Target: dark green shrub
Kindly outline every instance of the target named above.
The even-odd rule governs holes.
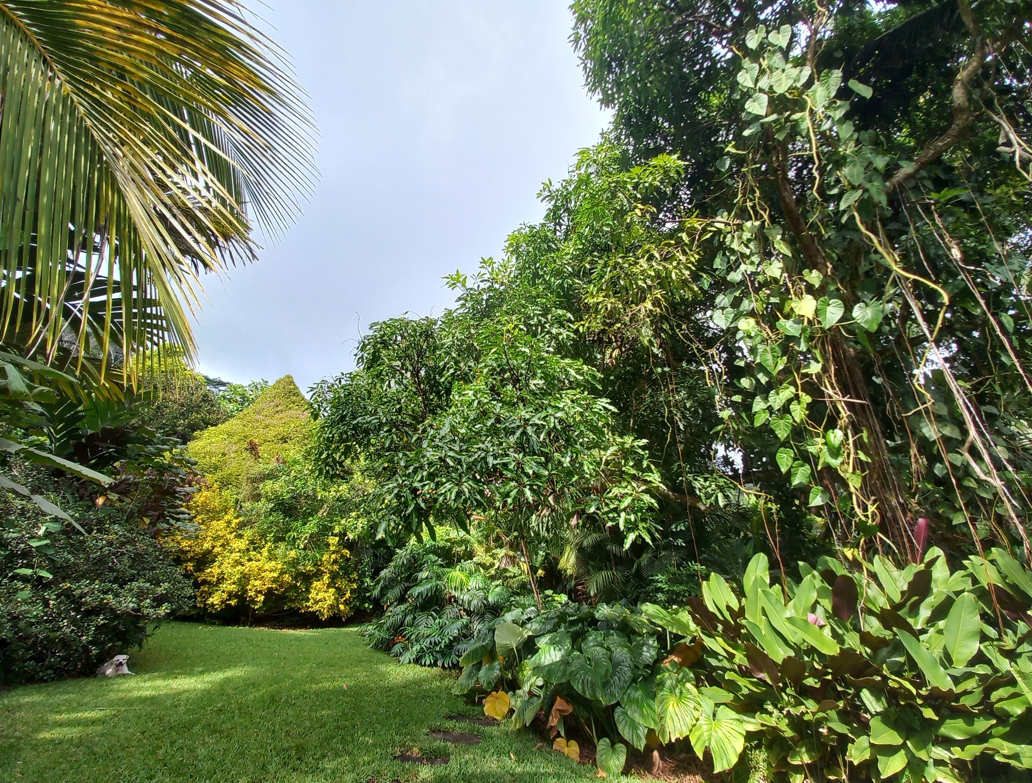
[[[132,506],[100,507],[54,492],[56,479],[42,472],[22,465],[15,468],[18,478],[39,493],[50,494],[84,527],[85,535],[44,515],[33,501],[12,494],[0,500],[0,516],[4,521],[0,543],[0,681],[6,684],[91,673],[103,660],[140,646],[159,622],[191,608],[193,588],[166,553],[139,522]]]

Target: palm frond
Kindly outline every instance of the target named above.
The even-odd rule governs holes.
[[[81,355],[107,356],[116,347],[128,358],[173,344],[192,356],[193,341],[187,313],[197,302],[201,272],[217,271],[254,255],[249,214],[272,236],[289,224],[314,177],[311,123],[278,51],[244,19],[238,0],[0,0],[0,339],[27,351],[51,353],[71,336]]]

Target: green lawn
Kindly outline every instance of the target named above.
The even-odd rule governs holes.
[[[163,627],[142,651],[131,654],[130,665],[136,676],[85,679],[22,687],[0,695],[0,781],[43,783],[133,783],[151,781],[318,783],[333,781],[467,781],[481,783],[537,783],[594,780],[594,769],[571,761],[550,750],[533,751],[537,739],[529,732],[513,732],[508,725],[486,728],[443,720],[448,713],[479,714],[451,692],[452,676],[441,671],[405,665],[367,648],[359,633],[350,629],[279,631],[176,623]],[[426,732],[442,727],[482,735],[479,746],[453,746],[429,738]],[[445,766],[419,766],[392,760],[395,754],[416,748],[425,756],[448,754],[452,762]]]

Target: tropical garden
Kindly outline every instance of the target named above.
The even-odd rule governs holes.
[[[446,277],[456,304],[438,317],[400,316],[371,325],[355,351],[355,369],[301,391],[290,376],[240,386],[198,374],[189,314],[205,275],[254,258],[254,230],[286,231],[314,177],[310,117],[274,46],[246,22],[234,0],[0,0],[0,486],[0,685],[0,764],[15,779],[45,779],[47,765],[27,759],[29,735],[62,743],[38,748],[72,780],[270,780],[509,779],[641,776],[732,781],[1018,781],[1032,778],[1032,330],[1029,289],[1032,245],[1032,6],[1022,0],[841,2],[575,0],[571,38],[591,94],[612,113],[612,125],[559,182],[542,185],[543,220],[514,229],[501,257]],[[137,750],[115,767],[84,751],[67,714],[116,709]],[[143,644],[144,677],[104,694],[74,677]],[[471,722],[479,748],[450,748],[425,733]],[[211,736],[232,736],[233,764],[204,766]],[[214,722],[200,689],[240,710]],[[271,725],[294,739],[270,757]],[[169,720],[157,691],[174,693],[179,713]],[[154,772],[154,746],[176,758]]]

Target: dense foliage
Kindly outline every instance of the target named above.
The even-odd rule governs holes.
[[[442,528],[434,541],[412,541],[398,551],[374,581],[372,595],[383,608],[383,614],[370,623],[364,634],[373,647],[386,651],[403,662],[431,666],[452,667],[457,665],[473,638],[512,605],[526,583],[526,576],[516,565],[514,554],[503,546],[491,546],[489,541],[479,541],[462,532]]]
[[[638,614],[621,606],[567,607],[543,614],[510,612],[480,634],[467,649],[459,688],[503,689],[517,725],[527,725],[542,711],[558,732],[573,719],[620,763],[606,771],[619,772],[628,745],[641,750],[649,741],[667,743],[686,737],[701,758],[708,752],[717,772],[738,764],[748,736],[763,746],[767,775],[787,775],[788,780],[863,779],[931,781],[997,780],[1032,768],[1027,710],[1032,692],[1032,647],[1029,643],[1032,573],[999,548],[952,571],[940,550],[931,549],[920,563],[899,571],[881,556],[853,572],[831,558],[822,558],[815,569],[801,563],[801,579],[770,587],[767,558],[759,554],[750,563],[742,596],[714,574],[687,609],[671,611],[646,603]]]
[[[197,470],[234,499],[249,499],[255,483],[266,469],[301,452],[310,436],[311,426],[308,403],[289,375],[280,379],[237,415],[224,423],[201,432],[188,444],[187,453],[197,464]]]
[[[116,505],[97,506],[89,494],[83,501],[67,479],[57,481],[48,473],[21,461],[10,461],[7,467],[22,483],[73,514],[84,534],[46,515],[32,500],[11,494],[0,501],[0,513],[5,521],[0,542],[0,682],[7,684],[31,680],[48,680],[75,674],[91,674],[100,662],[139,646],[158,623],[190,608],[193,591],[190,583],[138,519],[152,500],[138,495]]]
[[[201,490],[190,500],[191,530],[179,530],[162,539],[197,584],[197,605],[206,615],[223,619],[252,621],[293,614],[326,620],[348,618],[357,602],[367,602],[372,562],[365,517],[359,513],[366,489],[360,476],[353,473],[346,479],[321,478],[313,468],[311,454],[313,430],[307,402],[289,376],[279,379],[229,421],[202,432],[186,447],[201,475]]]
[[[488,712],[513,702],[520,724],[547,706],[555,729],[568,706],[596,741],[601,768],[619,771],[629,744],[688,742],[720,770],[732,768],[748,743],[767,760],[766,778],[965,779],[1027,765],[1026,599],[1032,386],[1028,379],[1029,165],[1030,8],[1023,2],[785,3],[577,0],[573,38],[591,90],[614,112],[614,126],[595,148],[582,152],[566,181],[544,185],[545,218],[511,234],[502,260],[485,260],[476,276],[451,275],[457,306],[438,318],[397,318],[375,325],[359,345],[356,370],[315,388],[318,464],[331,477],[361,466],[372,483],[368,514],[399,545],[444,527],[500,531],[537,599],[529,609],[523,596],[484,615],[443,580],[461,562],[408,543],[390,573],[399,583],[373,641],[412,659],[445,663],[464,644],[464,685],[507,686],[489,697]],[[549,613],[539,595],[548,589],[573,601]],[[791,581],[785,563],[820,563]],[[426,645],[420,628],[448,640],[441,648]],[[770,589],[766,563],[775,563],[781,587]],[[959,654],[975,638],[978,658]]]

